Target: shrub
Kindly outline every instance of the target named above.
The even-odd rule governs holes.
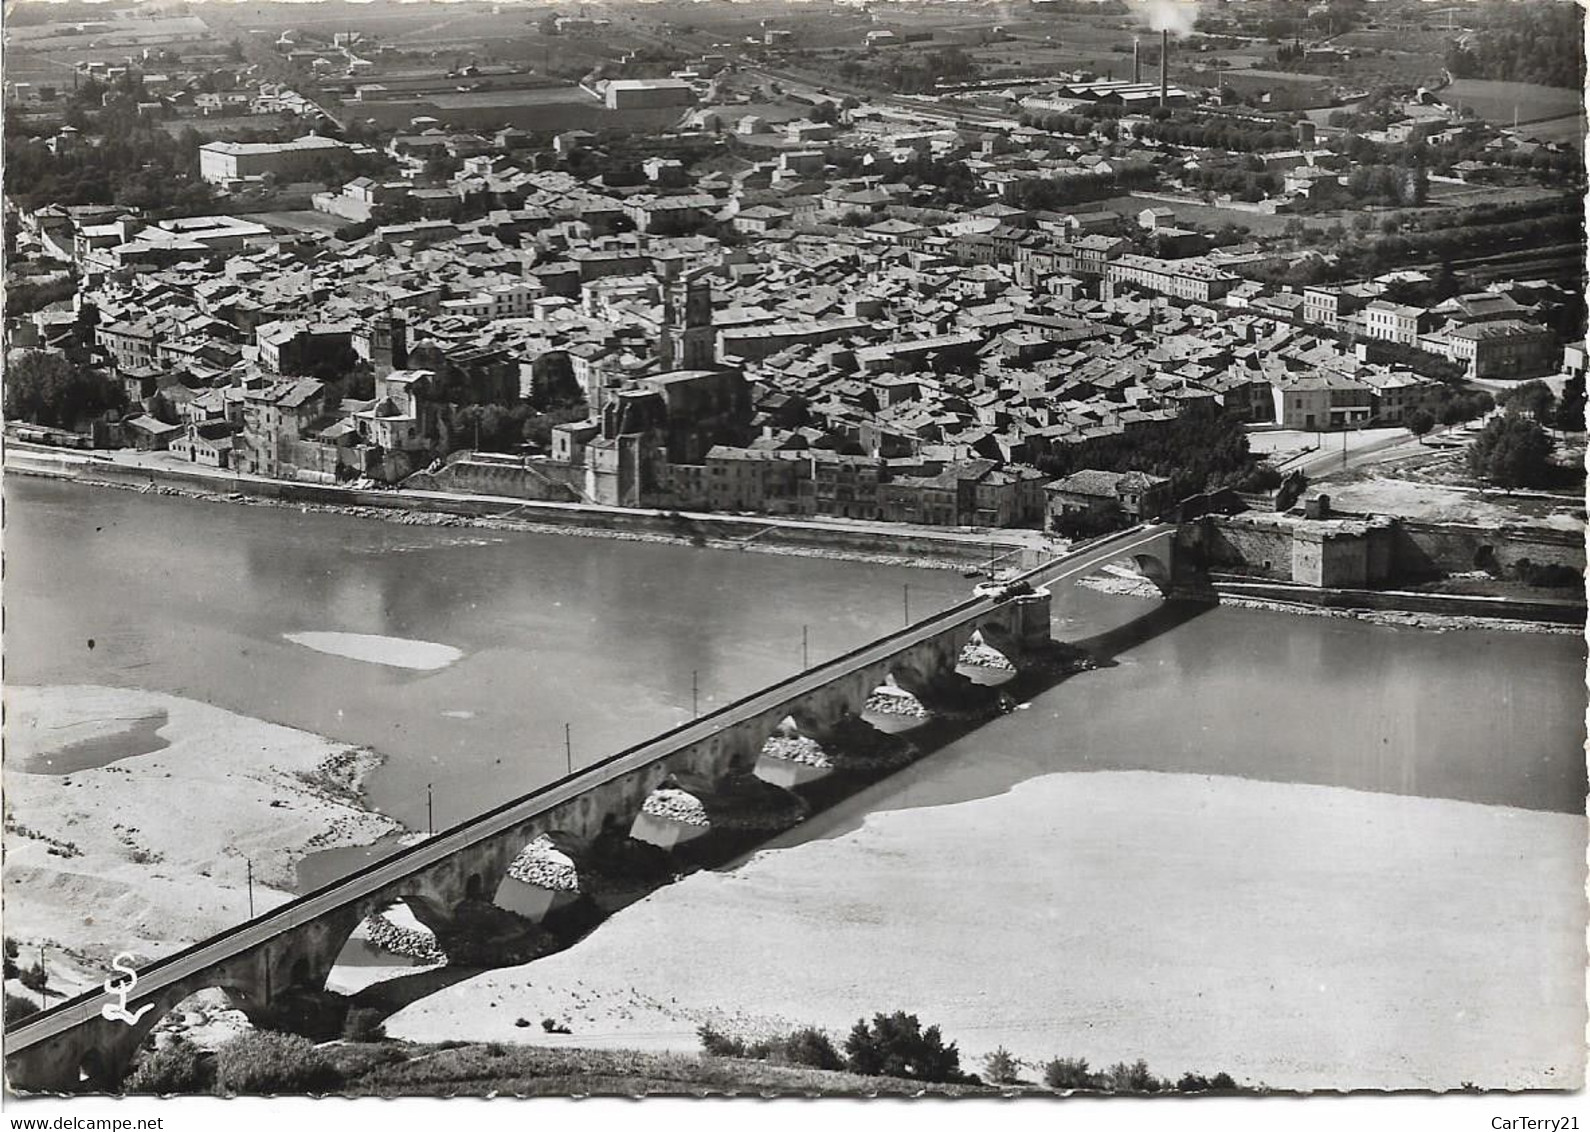
[[[344,1021],[342,1036],[345,1040],[355,1042],[377,1042],[386,1039],[386,1034],[381,1013],[376,1009],[365,1007],[355,1007],[349,1011]]]
[[[1223,1071],[1209,1079],[1209,1090],[1214,1091],[1235,1091],[1238,1086],[1232,1077]]]
[[[810,1026],[781,1036],[751,1041],[724,1034],[703,1023],[697,1030],[704,1052],[712,1056],[743,1058],[829,1070],[844,1068],[845,1062],[826,1033]]]
[[[1104,1080],[1107,1087],[1114,1092],[1131,1093],[1155,1093],[1161,1091],[1166,1083],[1155,1077],[1150,1071],[1145,1061],[1141,1059],[1130,1065],[1120,1062],[1110,1067],[1104,1074]]]
[[[959,1053],[954,1043],[944,1045],[937,1025],[922,1029],[918,1017],[897,1010],[893,1015],[876,1014],[870,1027],[864,1019],[857,1022],[846,1041],[847,1066],[851,1071],[862,1075],[899,1077],[934,1082],[952,1082],[963,1080],[959,1067]]]
[[[1404,422],[1409,431],[1416,437],[1422,437],[1426,435],[1435,427],[1436,421],[1434,416],[1429,410],[1421,408],[1409,414]]]
[[[701,1024],[696,1031],[705,1053],[712,1056],[727,1057],[746,1057],[746,1045],[743,1040],[720,1033],[707,1024]]]
[[[18,977],[23,987],[36,992],[42,992],[48,987],[48,974],[42,964],[36,963],[32,966],[21,970]]]
[[[983,1077],[990,1083],[998,1085],[1013,1084],[1018,1081],[1018,1063],[1008,1050],[1002,1046],[985,1056]]]
[[[1044,1070],[1044,1081],[1047,1087],[1058,1090],[1093,1089],[1100,1087],[1096,1075],[1090,1072],[1086,1059],[1057,1058],[1047,1063]]]
[[[212,1090],[215,1079],[215,1061],[185,1039],[179,1038],[168,1047],[144,1055],[125,1082],[125,1090],[130,1093],[164,1095],[205,1093]]]
[[[4,997],[4,1020],[8,1025],[40,1011],[40,1005],[27,998],[7,993]]]
[[[217,1055],[217,1086],[223,1093],[259,1095],[300,1094],[331,1091],[341,1082],[329,1060],[311,1041],[299,1035],[265,1031],[241,1034],[221,1047]]]
[[[1187,1071],[1177,1083],[1176,1088],[1178,1092],[1187,1093],[1192,1093],[1210,1091],[1210,1082],[1206,1077]]]
[[[843,1069],[845,1062],[826,1033],[817,1029],[808,1027],[793,1032],[784,1039],[775,1059],[793,1065],[828,1070]]]
[[[1274,491],[1282,485],[1284,478],[1279,470],[1269,463],[1260,462],[1240,477],[1235,490],[1251,493]]]

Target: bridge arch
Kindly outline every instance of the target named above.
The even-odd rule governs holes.
[[[997,624],[989,623],[974,629],[958,654],[955,673],[977,685],[996,686],[1007,683],[1016,677],[1022,650],[1013,635]]]
[[[1135,553],[1130,559],[1140,574],[1147,578],[1162,593],[1168,593],[1173,585],[1172,566],[1156,553]]]
[[[112,1068],[112,1059],[97,1046],[90,1046],[84,1050],[78,1060],[77,1075],[79,1091],[88,1092],[120,1092],[121,1072]]]
[[[440,913],[431,902],[416,896],[398,896],[383,902],[358,921],[342,943],[319,989],[338,995],[353,996],[373,985],[446,965],[448,958],[434,926]]]

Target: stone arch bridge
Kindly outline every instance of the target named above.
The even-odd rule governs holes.
[[[490,897],[516,856],[538,835],[555,831],[593,838],[615,822],[632,822],[650,792],[676,774],[717,780],[753,769],[764,742],[788,717],[815,731],[859,712],[873,691],[887,682],[912,691],[953,670],[973,634],[1020,666],[1023,657],[1050,644],[1050,587],[1114,561],[1131,560],[1166,592],[1177,579],[1177,525],[1163,523],[1143,525],[1082,545],[989,593],[975,597],[502,805],[249,921],[140,969],[127,1008],[153,1007],[135,1024],[105,1019],[100,1008],[117,1000],[102,990],[83,994],[23,1020],[6,1034],[6,1070],[12,1089],[35,1091],[113,1090],[151,1028],[178,1003],[202,989],[223,988],[245,1007],[268,1007],[275,997],[293,988],[322,986],[354,929],[368,916],[405,901],[415,908],[455,906],[469,897]]]

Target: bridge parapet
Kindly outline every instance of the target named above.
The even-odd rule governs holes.
[[[498,821],[476,834],[470,828],[491,814],[438,836],[437,841],[469,834],[470,839],[438,856],[411,849],[412,867],[375,882],[349,877],[346,897],[330,889],[302,898],[140,976],[140,987],[149,988],[130,1005],[154,1004],[140,1025],[130,1026],[98,1016],[103,997],[92,993],[45,1018],[47,1033],[31,1019],[11,1036],[6,1064],[11,1087],[21,1090],[109,1089],[119,1083],[142,1041],[167,1011],[195,992],[217,986],[232,990],[248,1008],[267,1010],[287,991],[300,988],[322,989],[347,940],[365,917],[404,900],[423,899],[450,910],[469,898],[493,899],[516,856],[538,836],[561,832],[590,840],[618,826],[628,830],[649,794],[672,776],[717,780],[753,772],[765,742],[790,717],[815,730],[832,729],[861,714],[871,693],[890,678],[933,682],[952,679],[963,651],[975,633],[1019,667],[1050,641],[1050,594],[1040,589],[945,617],[937,628],[913,627],[896,646],[863,649],[814,686],[793,680],[786,696],[773,689],[744,700],[705,733],[671,742],[646,759],[617,768],[600,763],[572,781],[580,790],[538,803],[526,798],[522,818]]]

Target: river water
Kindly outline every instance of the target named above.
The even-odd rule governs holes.
[[[1024,1000],[1041,1019],[986,1039],[1050,1043],[1055,1004],[1019,977],[1037,961],[1021,947],[1058,922],[1103,917],[1083,934],[1107,952],[1062,998],[1133,984],[1144,1002],[1100,1001],[1097,1027],[1118,1026],[1121,1053],[1150,1049],[1163,992],[1103,965],[1123,954],[1197,983],[1222,965],[1271,963],[1273,980],[1295,978],[1299,953],[1363,999],[1332,999],[1328,1018],[1305,1001],[1239,1003],[1240,985],[1206,984],[1231,999],[1214,1032],[1185,1030],[1202,1050],[1233,1026],[1229,1059],[1277,1082],[1343,1082],[1365,1053],[1351,1042],[1314,1065],[1300,1048],[1281,1062],[1250,1061],[1257,1046],[1307,1036],[1302,1047],[1383,1030],[1397,1010],[1426,1021],[1408,1040],[1427,1052],[1428,1068],[1352,1084],[1456,1083],[1541,1029],[1542,1010],[1566,1002],[1548,1037],[1582,1033],[1582,1017],[1562,988],[1582,974],[1583,815],[1585,644],[1577,637],[1482,631],[1437,632],[1237,609],[1169,605],[1071,587],[1055,594],[1055,636],[1085,644],[1106,661],[784,835],[749,863],[665,889],[550,963],[633,987],[641,977],[623,968],[662,930],[701,934],[702,1000],[731,991],[747,1010],[790,1002],[824,1023],[822,987],[838,1025],[859,992],[831,975],[844,954],[874,994],[897,975],[899,1006],[914,987],[966,984],[963,934],[1010,922],[1009,972],[988,956],[988,985],[1020,993],[1008,1004],[931,997],[970,1031],[976,1018],[1016,1017]],[[693,679],[704,711],[799,669],[804,627],[814,663],[900,625],[963,597],[970,583],[955,573],[589,538],[416,527],[297,511],[194,501],[14,477],[5,484],[5,679],[16,684],[103,684],[171,693],[375,749],[388,757],[367,791],[372,805],[423,830],[429,783],[440,828],[563,773],[567,721],[574,764],[597,759],[690,717]],[[943,919],[942,973],[892,961],[862,977],[868,957],[895,950],[881,935],[896,896],[899,915]],[[425,1002],[413,1033],[456,1037],[481,1023],[467,984]],[[1488,1042],[1455,1054],[1444,1037],[1454,1008],[1484,1022]],[[1557,1081],[1534,1064],[1557,1049],[1545,1040],[1498,1080],[1517,1085]],[[363,858],[337,853],[315,857],[305,881],[320,884]],[[775,995],[766,964],[732,967],[784,939]],[[1117,865],[1147,888],[1123,910]],[[1219,939],[1228,958],[1194,959],[1189,942]],[[1523,928],[1506,903],[1527,887],[1533,916]],[[1068,865],[1034,863],[988,880],[1029,851]],[[1141,908],[1153,913],[1119,940],[1106,935]],[[798,960],[798,932],[827,932],[811,940],[812,969]],[[834,887],[803,894],[801,885],[826,868]],[[1035,921],[1010,921],[1006,910],[1025,900]],[[1075,934],[1056,939],[1081,956],[1090,944]],[[370,662],[385,646],[409,668]],[[1329,909],[1312,913],[1301,892],[1318,893]],[[401,641],[431,646],[405,658]],[[1136,955],[1157,933],[1160,951]]]
[[[668,728],[801,670],[804,646],[812,664],[852,649],[918,616],[964,599],[971,583],[951,572],[606,539],[410,526],[322,513],[233,505],[10,476],[6,483],[6,679],[15,684],[101,684],[171,693],[380,751],[388,760],[369,783],[369,803],[416,829],[426,828],[428,783],[438,829],[546,782]],[[437,669],[374,663],[309,647],[324,634],[342,634],[356,647],[371,637],[398,638],[391,659],[413,664],[400,641],[426,642],[421,660],[456,649],[462,657]]]
[[[430,782],[437,827],[461,820],[563,773],[567,760],[590,762],[690,718],[693,682],[703,712],[798,671],[804,630],[812,662],[845,651],[901,624],[964,597],[969,583],[957,573],[592,538],[421,527],[272,508],[245,507],[14,477],[6,482],[6,679],[17,684],[106,684],[176,694],[380,751],[389,759],[370,784],[372,805],[422,829]],[[1055,767],[1048,738],[1064,733],[1068,769],[1140,769],[1245,776],[1575,813],[1584,812],[1584,643],[1575,637],[1481,631],[1443,633],[1243,610],[1178,608],[1071,587],[1056,595],[1056,636],[1088,644],[1113,666],[1056,688],[1033,708],[997,722],[999,757],[897,774],[872,791],[865,805],[927,805],[1000,790]],[[286,639],[312,633],[365,634],[446,645],[464,655],[442,669],[402,668],[329,654]]]

